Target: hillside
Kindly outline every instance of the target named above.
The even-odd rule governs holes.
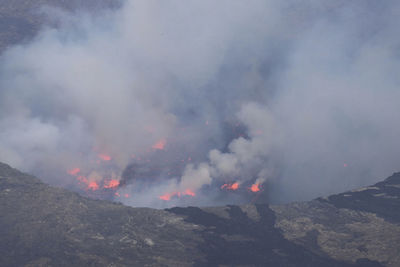
[[[159,210],[147,208],[133,208],[110,202],[89,199],[63,189],[50,187],[34,177],[20,172],[5,164],[0,164],[0,252],[0,266],[398,266],[400,262],[399,250],[400,234],[399,217],[400,173],[395,174],[384,181],[370,187],[307,202],[276,206],[254,205],[199,208],[193,207]]]

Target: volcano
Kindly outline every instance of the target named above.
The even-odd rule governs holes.
[[[0,162],[0,170],[0,266],[362,266],[400,266],[399,246],[400,232],[400,172],[378,183],[376,179],[398,170],[400,165],[399,83],[400,1],[365,1],[361,0],[309,1],[256,0],[252,1],[172,0],[0,0]]]

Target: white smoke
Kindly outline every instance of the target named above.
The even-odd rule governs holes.
[[[104,153],[112,157],[112,173],[107,175],[114,178],[135,158],[144,158],[155,150],[151,147],[161,140],[167,140],[163,162],[183,161],[179,171],[143,190],[138,189],[135,182],[120,190],[132,196],[123,201],[136,206],[161,206],[159,196],[168,193],[183,192],[188,189],[196,191],[197,197],[190,200],[192,204],[216,204],[219,185],[227,182],[244,184],[261,183],[273,202],[306,199],[371,183],[400,169],[400,127],[397,122],[400,111],[399,68],[399,4],[395,1],[387,1],[373,5],[370,1],[256,1],[128,1],[118,10],[103,12],[101,17],[49,9],[47,15],[57,21],[58,28],[46,27],[29,43],[12,47],[0,56],[0,160],[22,169],[39,175],[52,184],[70,185],[76,181],[65,172],[77,166],[88,174],[94,173],[98,181],[104,170],[99,166],[97,154]],[[177,198],[167,205],[179,205],[188,201]]]
[[[274,148],[279,145],[279,136],[277,126],[269,110],[264,106],[260,106],[254,103],[250,103],[243,106],[238,115],[238,119],[246,126],[249,137],[245,138],[241,137],[234,140],[229,144],[227,153],[223,153],[215,149],[211,150],[209,154],[210,164],[213,167],[214,177],[230,177],[234,183],[237,180],[254,180],[254,177],[258,177],[260,181],[265,182],[268,177],[268,156],[271,155]]]

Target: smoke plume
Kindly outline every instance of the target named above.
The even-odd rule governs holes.
[[[261,194],[257,201],[280,202],[304,200],[369,184],[400,170],[400,125],[397,120],[400,113],[400,41],[399,26],[400,4],[396,1],[314,1],[280,0],[222,1],[151,1],[126,1],[120,9],[103,12],[101,17],[83,13],[70,13],[52,9],[43,9],[50,21],[31,42],[11,47],[0,55],[0,160],[40,176],[49,183],[79,190],[83,184],[90,193],[101,187],[114,189],[112,197],[133,206],[212,205],[253,201],[255,194]]]

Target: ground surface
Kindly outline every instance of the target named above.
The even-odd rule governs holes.
[[[400,266],[400,227],[399,223],[400,203],[400,173],[396,174],[373,186],[311,201],[277,206],[252,205],[200,208],[196,207],[178,208],[163,210],[127,207],[117,203],[89,199],[63,189],[50,187],[34,177],[20,172],[5,164],[0,164],[0,249],[0,266]]]

